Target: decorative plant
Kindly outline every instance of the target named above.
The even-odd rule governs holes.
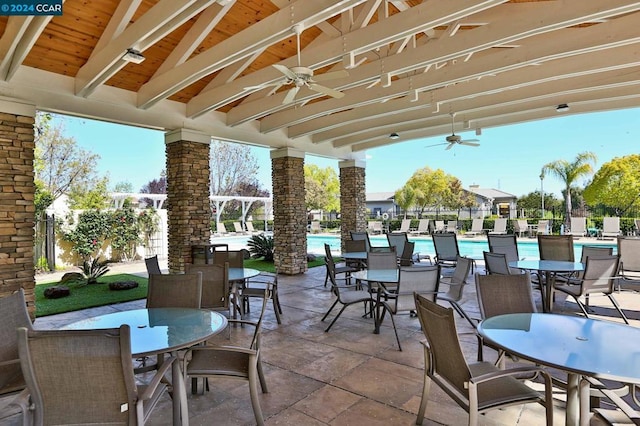
[[[97,284],[97,279],[107,273],[109,270],[107,266],[110,263],[109,260],[101,260],[98,258],[96,258],[91,261],[87,260],[83,261],[83,266],[80,268],[87,281],[87,284]]]
[[[141,212],[138,216],[138,223],[140,231],[142,234],[142,242],[145,247],[147,247],[150,245],[150,241],[152,237],[159,229],[159,218],[154,208],[148,208]]]
[[[255,235],[250,238],[247,243],[248,248],[252,258],[258,258],[262,257],[266,261],[274,261],[274,256],[273,252],[274,248],[274,242],[272,236],[267,236],[262,234],[260,235]]]
[[[137,244],[140,242],[140,227],[138,223],[138,218],[131,206],[126,206],[111,213],[109,235],[111,242],[112,249],[118,252],[124,260],[131,260],[135,257]]]
[[[109,214],[98,210],[88,210],[79,214],[76,225],[72,216],[67,217],[67,224],[71,226],[76,226],[71,230],[62,230],[62,239],[72,243],[72,250],[82,257],[84,260],[94,257],[97,252],[101,247],[108,232],[109,226]]]

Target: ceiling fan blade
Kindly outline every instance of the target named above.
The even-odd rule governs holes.
[[[445,143],[441,143],[424,146],[426,147],[424,148],[439,146],[447,144],[447,142],[443,142]]]
[[[265,88],[267,87],[278,86],[282,85],[282,82],[276,82],[272,83],[268,83],[251,86],[244,87],[243,89],[246,90],[253,90]]]
[[[282,73],[288,78],[292,80],[295,80],[297,76],[288,68],[282,65],[276,64],[271,65]]]
[[[349,73],[345,70],[341,70],[337,71],[329,72],[323,74],[315,75],[314,74],[313,80],[318,82],[323,81],[325,81],[333,79],[345,78],[349,76]]]
[[[445,150],[449,150],[453,147],[454,143],[449,143],[449,144],[445,149]]]
[[[324,94],[330,96],[334,98],[340,98],[344,97],[344,93],[324,86],[313,83],[309,83],[308,85],[310,89]]]
[[[472,146],[476,147],[481,145],[475,141],[477,141],[478,140],[463,140],[459,142],[462,145]]]
[[[288,91],[282,103],[283,105],[291,103],[294,101],[295,97],[299,90],[299,86],[295,86]]]

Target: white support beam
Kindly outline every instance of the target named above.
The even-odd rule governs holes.
[[[76,76],[76,84],[75,91],[76,95],[85,97],[89,95],[118,71],[124,67],[127,63],[122,57],[127,50],[133,46],[139,46],[139,50],[143,51],[210,5],[215,0],[161,0],[135,22],[129,26],[115,39],[110,42],[100,51],[95,54],[81,67]]]
[[[253,54],[257,50],[262,49],[291,36],[293,25],[300,24],[304,28],[315,24],[350,8],[365,0],[343,0],[338,2],[329,0],[318,0],[311,2],[299,1],[295,3],[295,14],[287,8],[281,10],[254,24],[247,30],[237,34],[216,45],[215,49],[210,49],[192,58],[186,62],[154,78],[142,86],[138,94],[138,107],[147,109],[160,100],[166,98],[203,77],[213,73],[222,68]]]

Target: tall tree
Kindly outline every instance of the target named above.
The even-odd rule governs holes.
[[[339,179],[334,169],[330,167],[322,169],[316,165],[304,165],[305,185],[305,200],[307,211],[315,210],[332,211],[338,211],[339,207]]]
[[[592,173],[597,159],[596,154],[588,152],[579,153],[572,162],[565,160],[557,160],[544,165],[542,169],[542,176],[551,175],[561,180],[565,186],[565,227],[569,227],[572,209],[571,193],[571,189],[579,178],[586,177]]]
[[[435,170],[425,167],[414,172],[407,182],[415,191],[415,203],[421,215],[427,207],[443,207],[450,191],[450,181],[452,177],[440,169]]]
[[[407,211],[413,206],[415,202],[416,196],[414,188],[407,184],[395,192],[394,197],[395,203],[403,210],[404,214],[405,220],[407,216]]]
[[[85,188],[92,188],[101,181],[95,172],[99,156],[78,147],[75,138],[64,136],[64,126],[62,122],[53,122],[48,114],[38,113],[36,117],[36,126],[37,130],[35,138],[35,177],[42,182],[43,188],[49,192],[54,200],[71,191],[72,187]]]
[[[585,189],[583,193],[586,202],[590,204],[602,204],[615,209],[617,215],[621,215],[632,207],[640,208],[640,153],[616,158],[604,164],[594,176],[593,180]]]
[[[256,176],[259,168],[256,159],[253,155],[248,147],[244,145],[219,141],[214,141],[211,145],[210,165],[211,181],[211,195],[244,195],[239,192],[243,185],[247,183],[256,183]]]

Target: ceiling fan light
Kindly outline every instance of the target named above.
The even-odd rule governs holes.
[[[123,60],[137,64],[138,64],[144,61],[145,59],[144,55],[139,51],[135,49],[131,48],[128,48],[124,55],[122,57]]]
[[[556,111],[559,112],[565,112],[569,110],[570,108],[568,104],[564,103],[565,104],[560,104],[556,107]]]

